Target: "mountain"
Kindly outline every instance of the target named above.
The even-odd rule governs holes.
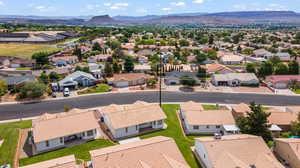
[[[116,20],[115,20],[108,15],[104,15],[100,16],[95,16],[91,18],[91,19],[84,23],[87,25],[102,25],[117,24],[121,24],[121,22]]]

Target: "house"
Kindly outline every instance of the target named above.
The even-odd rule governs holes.
[[[78,62],[79,62],[78,57],[76,56],[63,56],[59,57],[54,57],[52,58],[52,62],[53,62],[55,66],[61,66],[59,67],[63,66],[75,64]]]
[[[264,49],[258,49],[253,51],[253,55],[256,57],[259,57],[264,58],[268,57],[272,56],[270,57],[274,56],[272,53]]]
[[[32,130],[31,128],[32,135],[31,139],[32,143],[33,154],[37,154],[69,146],[73,144],[83,143],[87,141],[100,138],[102,136],[100,132],[100,125],[98,124],[98,120],[95,115],[96,111],[74,109],[70,111],[62,113],[54,114],[50,114],[46,113],[40,116],[32,121]],[[83,122],[85,124],[79,124]]]
[[[223,64],[229,65],[236,64],[242,64],[244,60],[244,57],[237,55],[226,55],[220,58],[220,62]]]
[[[164,128],[164,121],[167,117],[158,104],[152,104],[144,102],[137,102],[129,105],[112,105],[104,107],[100,109],[101,119],[105,124],[112,135],[114,139],[120,139],[124,138],[138,135],[145,132],[149,132],[157,130],[160,130]]]
[[[84,166],[76,163],[76,160],[74,155],[69,155],[71,156],[67,156],[54,159],[41,162],[25,166],[19,167],[20,168],[83,168]]]
[[[300,106],[287,106],[286,109],[287,112],[295,112],[300,113]]]
[[[79,85],[80,86],[86,87],[94,85],[96,83],[97,79],[91,74],[80,71],[77,71],[69,75],[62,80],[58,82],[59,90],[64,90],[64,88],[75,89],[77,89]]]
[[[206,64],[204,68],[205,68],[207,73],[209,74],[220,73],[218,74],[234,73],[235,71],[235,70],[228,67],[224,65],[215,63],[213,64]]]
[[[259,80],[254,73],[229,73],[225,74],[213,74],[212,76],[212,80],[211,82],[216,86],[258,86],[259,84]]]
[[[300,153],[299,149],[300,141],[299,139],[285,138],[279,138],[274,140],[274,151],[275,155],[279,157],[285,164],[292,168],[296,168],[300,167]]]
[[[278,58],[282,61],[290,61],[291,59],[291,57],[289,53],[285,52],[279,52],[275,54],[275,56],[280,57]]]
[[[235,119],[238,119],[239,117],[243,117],[248,113],[252,111],[250,107],[246,104],[244,103],[243,103],[236,105],[232,106],[232,113]]]
[[[269,168],[284,168],[276,158],[261,137],[250,135],[241,134],[237,135],[233,135],[223,136],[219,138],[215,137],[196,138],[195,147],[194,151],[197,158],[202,167],[207,168]]]
[[[297,81],[300,85],[300,75],[270,75],[272,76],[267,76],[265,82],[269,85],[267,86],[272,87],[276,89],[285,89],[289,88],[289,84],[293,81]]]
[[[114,85],[114,86],[119,88],[123,87],[127,87],[132,86],[142,85],[146,84],[146,83],[149,79],[154,78],[151,75],[142,73],[126,73],[124,74],[114,74],[114,76],[110,78],[108,78],[108,83]]]
[[[111,55],[107,54],[100,54],[98,55],[92,56],[87,59],[87,62],[90,63],[105,62],[106,62],[109,57],[113,57]]]
[[[134,67],[134,72],[139,73],[150,73],[151,71],[151,66],[148,64],[135,64]]]
[[[200,81],[198,77],[197,78],[197,73],[193,72],[181,72],[174,70],[175,71],[165,73],[166,75],[165,74],[165,78],[164,80],[167,85],[179,85],[180,83],[180,79],[183,77],[187,76],[193,78],[195,81],[196,79],[196,84],[200,84]]]
[[[0,79],[1,79],[5,80],[8,86],[9,89],[10,87],[10,89],[14,87],[14,86],[18,86],[23,84],[27,82],[31,82],[35,81],[36,77],[35,79],[35,76],[27,74],[25,75],[17,76],[13,76],[1,77],[0,75]]]
[[[93,63],[89,63],[91,64],[88,64],[89,69],[89,73],[90,71],[96,79],[102,79],[102,71],[103,71],[105,67],[102,63],[101,65]]]
[[[290,131],[291,127],[291,123],[297,121],[298,117],[298,113],[296,112],[291,112],[273,111],[266,111],[271,113],[271,114],[268,118],[269,124],[276,126],[277,126],[284,132]]]
[[[114,167],[141,168],[189,168],[189,166],[182,155],[176,144],[174,140],[170,138],[161,136],[150,138],[128,143],[100,149],[98,150],[90,151],[92,166],[92,168]]]
[[[239,128],[236,126],[235,121],[231,112],[232,111],[226,110],[205,110],[203,109],[201,104],[200,103],[190,102],[186,102],[188,103],[181,104],[180,112],[184,129],[187,135],[188,134],[209,134],[220,133],[223,135],[239,133]]]

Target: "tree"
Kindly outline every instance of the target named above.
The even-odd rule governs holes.
[[[179,43],[180,46],[189,46],[190,45],[188,41],[186,40],[180,40]]]
[[[76,45],[76,46],[73,52],[74,53],[72,54],[77,56],[79,61],[82,61],[83,56],[80,48]]]
[[[288,85],[289,87],[290,88],[295,91],[299,89],[300,89],[300,85],[298,81],[296,80],[291,80]]]
[[[147,88],[148,87],[154,88],[157,82],[157,80],[153,78],[151,79],[149,79],[146,84],[147,84]]]
[[[119,65],[117,61],[113,61],[113,65],[112,69],[113,67],[113,72],[116,73],[120,73],[122,69],[122,66],[120,64]]]
[[[288,65],[286,65],[283,63],[278,63],[275,69],[275,74],[278,75],[284,75],[289,74],[289,70],[287,66]]]
[[[207,61],[207,55],[203,53],[199,53],[198,55],[197,53],[196,59],[199,64],[202,64],[206,59]]]
[[[60,79],[59,75],[55,72],[51,72],[49,75],[49,78],[51,82],[54,82],[59,80]]]
[[[207,76],[207,73],[205,68],[203,68],[200,66],[199,65],[198,70],[197,76],[200,78],[204,79],[204,81]]]
[[[193,78],[189,76],[184,76],[180,78],[180,83],[186,87],[192,87],[196,85],[196,80]]]
[[[19,98],[23,99],[25,98],[29,98],[33,99],[35,98],[39,98],[45,94],[46,92],[46,87],[43,83],[37,82],[28,82],[20,89]]]
[[[291,134],[294,136],[300,136],[300,113],[298,113],[298,116],[297,121],[292,122],[291,125]]]
[[[243,117],[241,117],[237,120],[237,124],[240,129],[241,132],[245,134],[251,134],[253,135],[260,136],[267,142],[271,140],[272,140],[272,138],[271,133],[269,129],[268,118],[270,115],[270,113],[265,113],[261,106],[262,105],[256,105],[253,101],[250,105],[251,110],[252,111],[247,113],[247,116]]]
[[[42,83],[47,84],[48,84],[50,80],[48,75],[45,73],[41,73],[41,76],[40,74],[39,79]]]
[[[106,62],[105,66],[104,71],[106,77],[112,77],[113,75],[113,70],[111,64],[112,63]]]
[[[97,42],[93,44],[92,50],[95,51],[102,51],[102,49],[99,43]]]
[[[232,37],[233,41],[234,44],[238,44],[240,40],[240,34],[236,34],[238,35],[235,35]]]
[[[210,34],[208,42],[210,46],[211,45],[214,44],[214,37],[215,36],[211,35]]]
[[[256,67],[254,63],[247,63],[246,67],[246,71],[249,73],[255,73],[256,75]]]
[[[260,67],[258,71],[258,75],[261,77],[266,77],[264,76],[272,75],[273,73],[273,66],[271,62],[267,61],[268,62],[263,62]]]
[[[125,58],[124,67],[125,72],[132,72],[134,69],[134,65],[133,58],[128,56],[128,57]]]
[[[45,65],[49,64],[49,59],[48,57],[49,53],[45,52],[38,52],[40,53],[35,53],[32,55],[32,59],[36,60],[36,63],[39,65]]]
[[[278,56],[274,56],[269,59],[269,60],[273,65],[274,66],[275,66],[281,62],[280,58]]]
[[[6,94],[8,90],[7,82],[4,80],[0,80],[0,97]]]
[[[290,61],[288,65],[289,69],[289,74],[296,75],[300,74],[299,73],[299,63],[296,61],[291,61],[291,63]]]

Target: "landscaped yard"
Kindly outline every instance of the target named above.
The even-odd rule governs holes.
[[[222,109],[218,106],[214,105],[208,105],[204,104],[201,106],[205,109],[203,110],[219,110]]]
[[[90,156],[89,151],[106,147],[114,145],[114,143],[110,141],[101,139],[93,141],[87,143],[71,147],[67,148],[65,148],[50,152],[38,155],[33,157],[21,159],[20,162],[20,166],[23,166],[35,163],[53,159],[57,158],[74,154],[77,159],[81,159],[85,161],[89,161],[91,159]]]
[[[42,51],[49,52],[54,52],[60,50],[57,48],[55,48],[50,45],[46,45],[30,44],[0,44],[0,56],[12,56],[26,58],[31,58],[32,54],[38,52],[44,52]]]
[[[81,92],[79,90],[78,94],[80,95],[85,94],[102,93],[111,91],[111,89],[109,85],[105,84],[100,84],[96,86]]]
[[[0,148],[0,165],[7,164],[11,164],[12,166],[17,146],[18,137],[19,133],[18,128],[30,128],[31,126],[31,121],[21,121],[23,122],[7,123],[0,124],[0,139],[3,139],[4,141]]]
[[[296,89],[298,90],[292,90],[294,93],[299,94],[300,94],[300,89]]]
[[[140,137],[143,139],[152,137],[157,136],[164,136],[173,138],[176,142],[177,145],[188,163],[192,168],[196,168],[201,167],[196,160],[194,155],[190,147],[194,146],[194,140],[191,139],[186,137],[185,136],[181,128],[178,118],[176,114],[176,110],[179,109],[179,105],[163,105],[163,109],[167,116],[166,123],[169,127],[167,129],[162,131],[156,132],[142,136]]]

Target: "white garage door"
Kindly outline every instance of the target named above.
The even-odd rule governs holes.
[[[286,83],[276,83],[275,86],[275,88],[280,89],[286,89],[288,87]]]

